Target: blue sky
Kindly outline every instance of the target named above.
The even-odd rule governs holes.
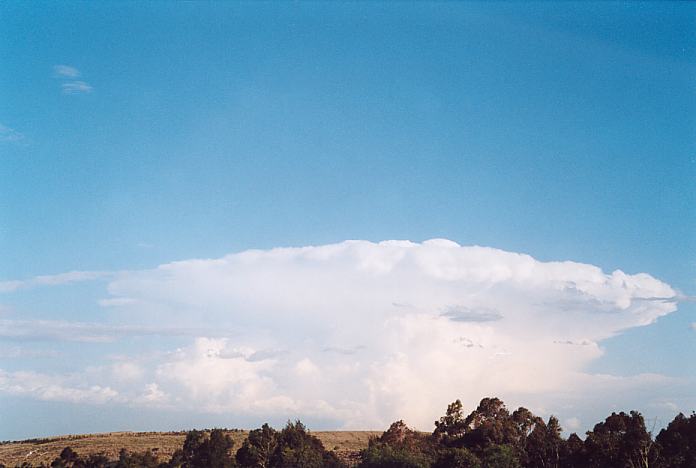
[[[203,390],[182,384],[171,402],[124,394],[127,381],[103,373],[117,365],[139,385],[167,392],[153,377],[186,360],[133,362],[134,356],[162,356],[183,349],[194,355],[204,347],[255,362],[254,352],[284,349],[324,329],[300,314],[295,335],[285,336],[257,317],[275,306],[262,303],[250,318],[235,312],[248,304],[228,291],[223,280],[193,268],[185,284],[218,284],[222,299],[203,311],[196,308],[194,290],[177,302],[147,290],[159,264],[215,258],[248,250],[339,244],[346,240],[409,240],[439,259],[422,241],[437,238],[531,255],[538,263],[569,260],[631,275],[644,273],[672,288],[674,310],[653,309],[648,327],[630,320],[587,333],[602,352],[567,367],[579,372],[628,379],[647,375],[666,379],[658,390],[641,387],[633,401],[614,401],[663,419],[695,407],[686,397],[696,378],[695,306],[687,298],[696,294],[696,183],[695,5],[686,3],[398,3],[35,3],[11,2],[0,5],[0,277],[7,289],[0,297],[3,333],[0,345],[0,438],[18,438],[51,433],[255,424],[260,416],[194,398],[190,408],[181,402]],[[284,397],[302,393],[301,376],[327,375],[315,350],[333,345],[303,342],[289,363],[260,360],[267,367],[220,370],[226,377],[214,392],[255,371],[263,383],[297,371]],[[308,414],[303,402],[269,407],[269,418],[298,414],[318,428],[355,426],[333,402],[342,398],[339,391],[315,397],[333,408],[324,414]],[[536,410],[560,413],[581,432],[603,414],[588,400],[556,401],[557,387],[538,391],[550,401]],[[330,273],[386,252],[375,243],[331,262]],[[298,273],[277,258],[256,260],[258,271],[284,282]],[[442,286],[423,288],[423,303],[441,312],[453,306],[435,300]],[[536,284],[509,296],[536,304],[557,299],[555,295],[536,297]],[[392,414],[380,406],[360,413],[368,425],[384,423]],[[214,330],[227,323],[244,325],[236,336],[215,336]],[[93,273],[31,283],[35,277],[77,271]],[[114,329],[91,330],[79,341],[63,336],[96,324]],[[355,351],[353,364],[369,366],[376,356]],[[94,397],[83,392],[97,384],[117,393]],[[350,286],[354,294],[371,295],[357,278]],[[274,383],[263,401],[279,395],[284,383]],[[267,286],[257,293],[295,297]],[[185,331],[153,330],[164,321]],[[339,324],[346,311],[325,309]],[[236,281],[236,259],[224,277]],[[439,416],[413,414],[414,424]],[[400,312],[399,320],[414,320],[415,312]],[[460,261],[469,266],[473,254],[467,250]],[[370,343],[350,343],[355,349],[371,349]],[[461,395],[453,381],[449,401]],[[643,292],[663,288],[640,283]],[[503,309],[501,323],[516,312]],[[516,404],[517,389],[506,390]]]

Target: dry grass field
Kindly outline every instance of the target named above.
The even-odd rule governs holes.
[[[99,434],[58,436],[32,441],[9,442],[0,445],[0,463],[12,468],[27,461],[36,467],[42,463],[48,464],[59,455],[62,449],[69,446],[82,456],[96,453],[102,453],[115,460],[121,447],[133,452],[141,452],[149,449],[162,460],[169,459],[174,451],[182,446],[185,436],[184,432],[116,432]],[[378,436],[382,432],[372,431],[318,431],[311,433],[319,438],[327,449],[336,451],[340,457],[349,462],[355,459],[357,452],[367,446],[370,436]],[[235,442],[234,447],[239,448],[249,431],[236,430],[228,432]]]

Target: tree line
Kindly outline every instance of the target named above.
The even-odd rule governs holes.
[[[499,398],[484,398],[472,412],[465,416],[462,403],[458,400],[449,405],[444,416],[438,420],[432,433],[419,432],[410,428],[402,421],[395,422],[380,436],[371,439],[354,464],[359,468],[670,468],[696,468],[696,413],[686,416],[680,413],[654,438],[647,429],[643,416],[637,411],[613,413],[585,434],[584,440],[574,433],[564,439],[558,419],[552,415],[546,421],[522,407],[510,412]],[[266,424],[252,431],[236,451],[231,438],[221,428],[210,431],[188,431],[183,446],[164,462],[151,452],[132,453],[123,448],[115,461],[99,454],[82,457],[67,446],[49,466],[55,468],[344,468],[349,466],[332,451],[326,449],[318,438],[312,435],[300,421],[290,422],[279,432]]]
[[[662,429],[655,439],[647,429],[642,415],[637,411],[613,413],[585,434],[584,440],[574,433],[563,439],[562,429],[557,418],[551,415],[546,422],[522,406],[511,413],[499,398],[484,398],[475,410],[464,417],[462,403],[458,400],[448,406],[446,414],[435,422],[435,429],[432,434],[420,433],[409,428],[401,421],[396,422],[380,437],[370,441],[368,448],[361,453],[360,468],[388,467],[393,468],[571,468],[696,468],[696,414],[687,417],[680,413],[666,428]]]

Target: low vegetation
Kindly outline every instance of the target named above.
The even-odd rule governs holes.
[[[352,457],[340,456],[333,450],[327,450],[320,439],[310,433],[300,421],[290,422],[279,432],[266,424],[260,428],[250,431],[237,450],[228,430],[188,431],[181,447],[165,460],[151,449],[134,453],[122,448],[117,459],[111,459],[101,452],[82,456],[68,446],[48,465],[43,463],[35,466],[62,468],[341,468],[353,465],[359,468],[668,468],[696,468],[696,414],[686,416],[680,414],[654,438],[646,428],[644,418],[637,411],[613,413],[585,434],[584,440],[574,433],[564,439],[559,421],[552,415],[546,421],[521,407],[511,413],[500,399],[484,398],[475,410],[465,417],[459,400],[449,405],[445,415],[435,422],[435,430],[431,433],[417,432],[401,421],[394,422],[382,435],[370,438],[367,446]],[[28,462],[15,465],[24,468],[33,466]]]

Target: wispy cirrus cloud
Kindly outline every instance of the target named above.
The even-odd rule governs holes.
[[[136,303],[135,299],[124,297],[117,298],[106,298],[98,300],[98,304],[102,307],[117,307],[131,305]]]
[[[0,124],[0,142],[17,143],[21,143],[25,141],[25,135],[18,131],[1,123]]]
[[[61,80],[68,80],[61,83],[61,87],[63,94],[83,94],[92,92],[93,88],[88,82],[81,80],[77,80],[75,79],[81,76],[81,72],[75,67],[68,65],[61,64],[53,66],[54,73],[54,77]]]
[[[80,73],[78,69],[74,67],[66,65],[55,65],[53,68],[54,72],[57,77],[70,78],[76,78],[80,76]]]
[[[138,336],[165,336],[188,337],[206,336],[217,337],[231,336],[238,333],[230,329],[221,329],[201,327],[192,327],[186,328],[180,327],[124,325],[117,325],[98,323],[59,321],[61,320],[20,320],[2,319],[0,323],[0,338],[8,340],[23,341],[66,341],[92,343],[106,343],[116,341],[120,339]]]
[[[93,90],[92,86],[87,83],[83,81],[70,81],[72,82],[63,83],[61,86],[64,94],[78,94],[89,93]]]
[[[4,293],[13,292],[22,289],[40,286],[54,286],[87,281],[91,281],[115,275],[115,272],[103,271],[71,271],[53,275],[44,275],[38,276],[24,280],[12,280],[0,282],[0,293]]]
[[[0,347],[0,359],[11,359],[56,358],[62,356],[61,352],[54,350],[44,350],[17,346],[7,347]]]

